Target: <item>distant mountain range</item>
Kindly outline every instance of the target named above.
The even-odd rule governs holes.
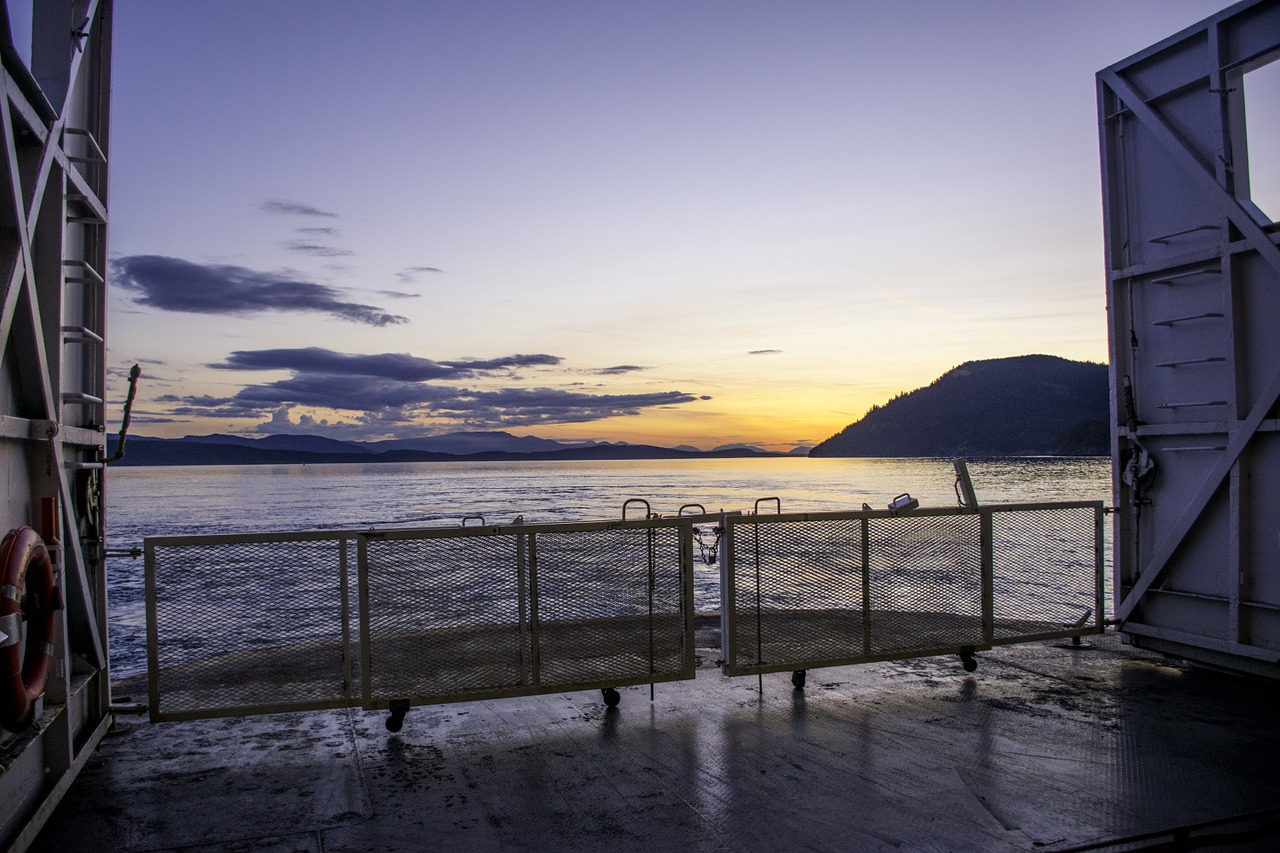
[[[220,434],[167,439],[128,437],[125,454],[115,465],[193,465],[411,462],[428,461],[478,461],[739,458],[785,455],[738,445],[704,451],[685,446],[674,448],[637,444],[598,442],[570,444],[531,436],[520,437],[504,432],[459,432],[439,436],[369,442],[345,441],[310,435],[278,434],[257,438]],[[114,453],[116,438],[108,439],[108,453]]]
[[[1107,366],[1044,355],[1027,356],[968,362],[950,370],[928,386],[895,397],[883,406],[875,406],[861,419],[810,450],[811,457],[910,457],[1070,455],[1109,455],[1109,399]]]
[[[807,452],[813,457],[908,457],[1074,455],[1107,455],[1109,451],[1109,399],[1107,365],[1072,361],[1044,354],[968,362],[952,369],[926,387],[899,395],[883,405],[874,406],[864,417]],[[705,451],[685,445],[672,448],[638,444],[598,442],[570,443],[497,431],[487,431],[369,442],[345,441],[313,435],[279,434],[256,438],[218,434],[169,439],[130,437],[119,465],[293,464],[351,462],[488,461],[723,458],[744,458],[806,454],[801,446],[787,454],[765,452],[746,445],[729,445]],[[108,438],[108,453],[114,453],[115,437]]]

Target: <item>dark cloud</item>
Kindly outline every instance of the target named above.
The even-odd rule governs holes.
[[[646,367],[634,365],[617,365],[612,367],[600,368],[590,372],[601,375],[615,375],[646,370]]]
[[[235,398],[219,398],[206,395],[182,395],[166,394],[154,397],[156,402],[175,403],[180,403],[211,408],[235,403]]]
[[[166,404],[166,414],[181,417],[208,417],[255,418],[263,416],[268,408],[237,397],[215,397],[207,395],[183,395],[165,394],[154,397],[154,402]]]
[[[275,349],[232,352],[224,363],[209,365],[215,368],[233,370],[274,370],[285,369],[301,374],[345,375],[367,377],[377,377],[414,382],[456,376],[459,371],[450,364],[400,353],[388,353],[367,355],[342,353],[318,347],[296,349]]]
[[[331,227],[301,227],[296,229],[297,232],[314,237],[326,236],[333,237],[340,235],[338,229]]]
[[[749,351],[748,355],[765,355],[780,354],[784,351],[777,349],[763,349],[759,350],[755,350]]]
[[[311,421],[310,425],[369,435],[385,434],[409,425],[419,434],[423,420],[441,418],[456,426],[492,427],[581,422],[638,414],[648,408],[682,405],[700,399],[679,390],[625,395],[550,388],[475,389],[454,385],[458,380],[483,376],[507,376],[509,371],[528,366],[559,366],[561,358],[546,354],[517,354],[498,358],[438,361],[400,353],[350,354],[319,348],[236,351],[215,367],[227,370],[288,370],[291,375],[283,380],[246,386],[231,398],[165,396],[159,401],[171,404],[173,414],[260,418],[271,414],[276,421],[296,405],[356,413],[355,421],[331,424]],[[261,425],[266,430],[275,423]]]
[[[316,407],[354,411],[367,411],[391,408],[422,407],[456,395],[454,389],[420,382],[352,375],[313,373],[297,375],[291,378],[268,384],[247,386],[237,394],[237,403],[248,407],[270,408],[289,403]]]
[[[559,357],[546,354],[518,354],[485,360],[475,359],[441,362],[401,353],[363,354],[348,354],[317,347],[305,348],[234,351],[224,363],[209,365],[214,368],[233,370],[274,370],[285,369],[300,373],[316,373],[384,378],[414,382],[436,379],[470,377],[478,374],[509,370],[517,367],[557,365],[562,361]]]
[[[398,298],[413,299],[422,298],[422,294],[397,291],[382,290],[376,292],[378,295],[385,296],[389,298]]]
[[[163,310],[205,314],[243,315],[268,311],[291,311],[326,314],[343,320],[375,326],[408,322],[405,317],[388,313],[374,306],[342,301],[338,289],[299,279],[289,274],[264,272],[231,265],[204,265],[166,256],[138,255],[112,260],[113,283],[136,293],[135,302]]]
[[[347,257],[354,256],[355,252],[351,250],[329,246],[303,240],[293,240],[284,244],[289,251],[316,257]]]
[[[620,416],[637,415],[647,408],[674,406],[695,401],[697,397],[678,391],[623,395],[593,394],[544,388],[523,389],[510,388],[492,392],[478,392],[436,402],[432,408],[438,412],[446,412],[475,425],[528,426],[532,425],[591,421]]]
[[[319,209],[309,205],[277,199],[262,202],[260,209],[265,212],[277,214],[333,218],[337,218],[337,214]]]
[[[131,417],[132,424],[162,424],[179,423],[183,421],[180,418],[155,416],[135,411]]]
[[[544,354],[518,354],[509,356],[486,360],[475,359],[449,362],[444,363],[463,371],[471,372],[480,371],[489,371],[512,368],[535,366],[553,366],[558,365],[563,361],[560,357]]]
[[[410,283],[416,281],[419,274],[424,273],[441,273],[442,270],[429,266],[415,266],[405,268],[396,274],[397,279],[404,283]]]
[[[344,375],[299,375],[277,382],[245,387],[237,396],[233,406],[218,406],[219,415],[237,407],[244,411],[264,412],[292,404],[381,415],[380,420],[385,424],[387,412],[395,412],[394,421],[407,423],[413,417],[446,417],[474,426],[519,426],[590,421],[619,416],[638,415],[643,409],[692,403],[697,397],[677,391],[622,395],[594,394],[547,388],[513,388],[485,391],[415,382]]]

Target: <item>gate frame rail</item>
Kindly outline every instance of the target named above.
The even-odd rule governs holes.
[[[253,533],[164,536],[144,538],[144,590],[145,606],[148,704],[150,720],[154,722],[233,717],[258,714],[327,710],[359,706],[359,702],[353,686],[348,551],[359,532],[352,530],[330,531],[296,531]],[[159,630],[157,608],[156,548],[223,544],[230,541],[240,544],[333,541],[339,548],[338,570],[343,658],[343,689],[341,698],[309,701],[273,703],[256,706],[227,706],[188,711],[161,712],[159,652]]]
[[[360,707],[369,710],[384,710],[396,705],[436,704],[689,680],[696,677],[697,661],[694,645],[693,561],[693,524],[707,517],[676,516],[585,522],[530,523],[430,528],[381,528],[145,537],[144,542],[144,580],[148,705],[151,721],[158,722]],[[682,664],[677,674],[653,673],[614,679],[542,684],[536,662],[534,679],[520,688],[390,698],[373,694],[370,641],[367,543],[371,540],[400,539],[473,538],[516,534],[531,563],[523,570],[536,572],[536,537],[541,534],[660,528],[675,528],[679,542],[678,566],[681,609]],[[337,583],[340,587],[340,605],[343,683],[341,692],[328,699],[236,705],[216,705],[190,710],[162,711],[156,550],[167,547],[257,544],[287,544],[300,542],[333,542],[338,548]],[[356,569],[354,590],[349,564],[351,548],[355,548]],[[353,631],[352,594],[356,594],[356,626]],[[360,660],[359,674],[353,671],[353,660]],[[530,616],[536,613],[536,601],[531,603]],[[535,638],[533,652],[536,661],[538,649]]]
[[[401,528],[148,537],[144,544],[149,709],[153,721],[192,719],[353,707],[402,713],[408,706],[524,696],[685,680],[696,677],[693,537],[695,524],[718,523],[724,536],[720,546],[722,671],[731,676],[849,665],[955,653],[965,656],[1000,645],[1104,633],[1103,503],[1098,500],[984,505],[976,508],[918,508],[907,513],[884,510],[784,513],[754,513],[725,512],[574,523],[522,523],[446,528]],[[877,519],[979,516],[980,635],[969,641],[873,653],[866,644],[863,655],[788,660],[755,665],[738,665],[735,644],[738,613],[734,605],[737,583],[738,546],[733,532],[738,526],[836,520],[860,522],[863,643],[870,644],[870,522]],[[341,688],[330,698],[312,701],[230,705],[172,711],[161,711],[159,636],[157,612],[157,549],[165,547],[259,544],[285,545],[303,542],[330,542],[338,547],[336,583],[340,586]],[[519,553],[520,595],[533,599],[522,603],[520,617],[531,620],[523,628],[532,640],[533,678],[516,688],[402,696],[374,693],[372,677],[368,544],[373,540],[467,538],[515,536]],[[681,666],[679,672],[648,673],[626,677],[543,683],[537,659],[537,539],[540,534],[674,528],[678,536]],[[994,518],[1004,512],[1085,509],[1093,511],[1093,617],[1058,629],[1007,636],[996,636]],[[355,594],[357,627],[353,629],[351,595]],[[353,579],[349,565],[353,552],[357,570]]]
[[[504,698],[690,680],[696,677],[697,662],[694,645],[692,521],[690,516],[583,522],[523,523],[447,528],[388,528],[356,533],[359,603],[361,672],[360,705],[367,710],[394,710],[411,706]],[[455,694],[414,694],[392,697],[373,694],[367,548],[369,540],[461,538],[508,536],[514,534],[519,538],[520,595],[530,600],[519,609],[521,622],[528,620],[528,634],[531,642],[532,674],[529,684],[518,688],[481,690]],[[619,678],[599,679],[543,684],[541,676],[537,575],[537,536],[546,534],[656,528],[676,528],[679,536],[679,561],[683,664],[678,674],[656,673]],[[653,558],[653,544],[650,536],[650,562]]]
[[[1103,634],[1106,628],[1105,615],[1103,501],[1063,501],[981,505],[977,507],[918,508],[904,512],[872,510],[735,515],[721,520],[724,531],[721,566],[721,601],[722,671],[729,677],[863,664],[949,654],[968,655],[1002,645]],[[865,655],[792,660],[746,665],[738,663],[737,626],[740,616],[736,607],[738,550],[733,529],[739,526],[764,524],[848,520],[860,522],[861,549],[862,617]],[[949,644],[876,654],[870,651],[870,619],[869,522],[874,519],[979,515],[980,521],[981,642]],[[1000,637],[995,636],[995,571],[993,519],[998,513],[1090,508],[1094,513],[1093,560],[1093,612],[1078,624],[1055,630]]]

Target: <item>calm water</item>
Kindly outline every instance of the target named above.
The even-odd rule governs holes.
[[[752,510],[758,498],[779,497],[783,512],[855,510],[865,503],[883,509],[895,496],[907,491],[925,506],[955,506],[954,477],[950,462],[942,459],[814,459],[790,458],[569,462],[357,464],[336,465],[158,467],[111,469],[108,481],[108,544],[112,549],[140,546],[145,536],[318,529],[358,529],[395,526],[456,526],[466,516],[482,516],[490,524],[510,522],[519,514],[529,523],[612,519],[620,517],[624,500],[642,497],[661,515],[676,515],[683,504],[697,503],[709,510]],[[974,461],[968,466],[981,503],[1083,500],[1110,501],[1110,467],[1106,458],[1016,458]],[[112,667],[117,678],[145,670],[142,560],[114,558],[109,561]]]

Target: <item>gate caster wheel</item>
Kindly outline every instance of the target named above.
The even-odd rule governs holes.
[[[791,681],[795,689],[800,690],[805,689],[807,670],[797,670],[792,672]]]
[[[409,708],[409,702],[406,700],[392,700],[389,704],[390,714],[385,722],[386,729],[393,733],[398,732],[402,729],[405,717]]]
[[[603,700],[607,707],[612,708],[617,707],[620,702],[620,695],[616,689],[612,688],[603,688],[601,692]]]
[[[978,667],[978,663],[975,655],[975,651],[971,648],[966,648],[961,651],[959,656],[962,662],[963,667],[966,672],[974,672]]]

